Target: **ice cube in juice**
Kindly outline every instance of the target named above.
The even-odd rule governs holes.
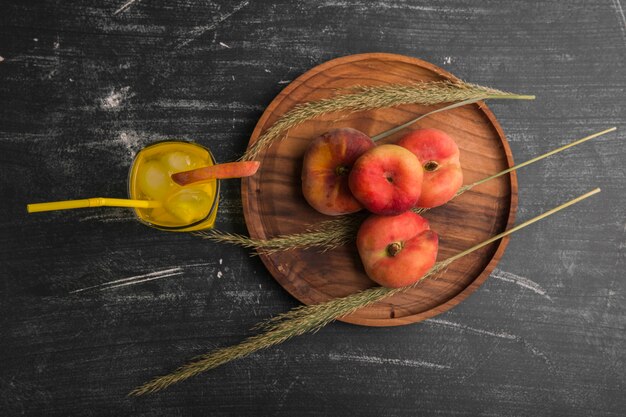
[[[162,202],[164,206],[152,209],[136,209],[136,214],[143,222],[163,230],[180,231],[189,231],[200,230],[212,227],[214,223],[217,211],[219,188],[219,181],[215,180],[200,184],[181,187],[172,181],[170,175],[173,173],[215,164],[214,159],[208,150],[199,145],[185,142],[162,142],[144,148],[136,157],[131,170],[129,181],[129,193],[131,198],[155,200]]]
[[[161,161],[170,174],[190,170],[204,166],[202,162],[199,158],[194,155],[180,151],[175,151],[173,152],[169,152],[163,155]]]
[[[137,176],[141,192],[150,199],[155,200],[164,200],[166,196],[170,193],[174,184],[166,167],[166,166],[157,160],[151,160],[143,163]]]
[[[175,192],[167,198],[164,205],[165,209],[171,214],[186,224],[190,224],[198,221],[206,217],[209,213],[212,203],[212,199],[207,193],[200,189],[194,188],[184,188]]]

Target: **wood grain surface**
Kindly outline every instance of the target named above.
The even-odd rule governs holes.
[[[261,239],[302,232],[331,217],[322,215],[308,205],[301,192],[302,159],[310,141],[332,128],[351,127],[373,136],[446,104],[433,107],[410,105],[345,114],[339,112],[309,121],[289,131],[287,136],[258,156],[262,166],[258,174],[242,181],[243,207],[250,236]],[[283,114],[299,104],[331,97],[356,85],[379,85],[430,81],[455,80],[454,76],[433,65],[418,59],[393,54],[369,53],[338,58],[315,67],[296,79],[270,103],[253,131],[249,146]],[[419,287],[369,306],[341,319],[349,323],[376,326],[401,325],[423,320],[441,313],[458,304],[487,278],[503,254],[508,239],[504,239],[458,261],[434,279],[426,281]],[[370,288],[373,284],[364,271],[355,246],[351,244],[323,253],[317,248],[293,250],[261,255],[261,259],[278,282],[296,298],[306,304],[317,304]],[[440,236],[438,260],[443,260],[500,232],[513,223],[517,199],[517,184],[514,172],[472,190],[453,202],[428,212],[425,216]],[[509,147],[499,125],[483,102],[474,105],[436,114],[417,123],[412,128],[437,128],[447,132],[459,145],[465,183],[469,184],[513,165]],[[393,143],[407,131],[402,131],[384,139],[380,143]]]
[[[84,0],[79,2],[5,0],[0,2],[0,413],[4,416],[355,416],[622,416],[626,407],[626,279],[626,120],[626,23],[623,0],[520,1],[420,0],[331,0],[309,1]],[[163,375],[202,353],[254,336],[253,325],[301,304],[272,277],[261,260],[243,249],[211,243],[187,234],[165,233],[139,224],[131,211],[98,209],[28,216],[25,204],[58,199],[127,195],[127,176],[134,154],[144,146],[165,139],[190,139],[210,148],[220,163],[239,159],[265,109],[284,88],[311,68],[338,57],[369,52],[387,52],[423,59],[469,82],[537,96],[533,102],[488,101],[518,163],[586,135],[617,125],[618,131],[518,171],[518,223],[599,185],[602,193],[513,235],[497,267],[476,292],[448,312],[409,326],[365,327],[336,322],[313,335],[303,336],[206,373],[160,393],[138,399],[125,397],[132,388],[156,375]],[[239,180],[222,182],[218,229],[246,234]]]

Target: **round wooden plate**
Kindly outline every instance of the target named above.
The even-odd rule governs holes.
[[[306,203],[301,193],[301,167],[303,155],[309,142],[322,133],[336,127],[352,127],[373,136],[434,109],[418,105],[403,106],[346,114],[337,113],[309,121],[291,130],[286,138],[274,144],[260,155],[261,166],[257,174],[242,181],[242,197],[245,217],[250,236],[265,239],[280,235],[302,232],[311,225],[330,218],[317,212]],[[373,53],[348,56],[329,61],[310,70],[292,82],[271,102],[258,122],[250,140],[250,145],[283,114],[299,103],[330,97],[344,92],[337,90],[357,85],[373,85],[438,80],[457,80],[453,75],[425,61],[400,55]],[[463,300],[487,278],[501,257],[508,241],[504,239],[454,262],[438,279],[427,280],[416,288],[360,310],[341,320],[349,323],[372,326],[394,326],[420,321],[448,310]],[[439,261],[503,231],[513,223],[517,204],[517,181],[514,173],[488,182],[469,191],[443,206],[429,211],[424,214],[440,237]],[[260,256],[265,265],[278,282],[297,299],[306,304],[313,304],[348,295],[375,285],[364,273],[355,245],[349,245],[321,254],[319,249],[295,250]],[[511,152],[502,130],[487,106],[482,102],[429,116],[412,127],[435,127],[449,133],[459,145],[465,185],[514,165]],[[404,132],[400,132],[381,141],[394,143]]]

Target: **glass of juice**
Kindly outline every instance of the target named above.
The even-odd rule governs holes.
[[[215,159],[208,149],[195,143],[176,141],[165,141],[150,145],[142,149],[136,156],[131,167],[129,177],[129,194],[131,199],[142,200],[153,200],[163,203],[157,208],[134,208],[135,212],[139,220],[143,223],[161,230],[184,232],[203,230],[213,227],[217,213],[219,196],[219,180],[213,179],[182,187],[172,181],[171,174],[216,164]]]

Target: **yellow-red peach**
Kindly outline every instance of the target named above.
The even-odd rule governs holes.
[[[422,186],[423,169],[419,160],[412,152],[400,146],[389,144],[384,144],[371,149],[363,154],[355,163],[350,173],[349,180],[349,186],[355,198],[368,210],[375,214],[390,215],[399,214],[413,207],[419,199]]]
[[[364,153],[375,146],[371,138],[362,132],[351,128],[338,128],[330,131],[313,140],[307,149],[304,156],[302,174],[302,191],[307,202],[319,212],[329,215],[339,215],[357,212],[364,207],[353,196],[348,185],[349,172],[357,159]]]
[[[452,199],[463,183],[463,175],[459,158],[460,154],[458,147],[452,138],[446,133],[440,130],[430,128],[412,131],[401,138],[396,144],[409,150],[418,157],[422,164],[424,171],[421,194],[417,203],[418,207],[430,208],[442,205]]]
[[[438,235],[430,229],[428,221],[410,210],[399,215],[391,216],[372,215],[363,222],[359,229],[356,242],[359,254],[367,275],[370,279],[383,286],[393,288],[404,287],[415,283],[435,265],[438,249]]]

